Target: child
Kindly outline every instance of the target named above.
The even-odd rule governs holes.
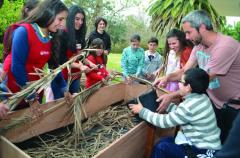
[[[156,50],[156,49],[158,45],[158,39],[154,37],[152,37],[148,42],[148,46],[149,50],[145,51],[145,62],[144,67],[142,71],[143,78],[144,78],[150,81],[154,81],[155,78],[158,74],[161,67],[163,63],[163,61],[162,57]]]
[[[183,103],[180,103],[176,109],[176,105],[169,105],[167,111],[171,111],[167,114],[160,114],[152,112],[141,105],[141,103],[137,104],[129,104],[130,108],[134,114],[138,114],[139,112],[139,116],[144,119],[156,126],[163,128],[167,128],[176,126],[181,124],[181,129],[178,133],[174,141],[174,137],[168,137],[161,139],[159,143],[155,146],[152,154],[152,158],[157,158],[155,157],[164,158],[184,158],[189,155],[189,152],[193,153],[196,155],[200,154],[213,153],[221,148],[220,134],[220,130],[217,125],[215,114],[210,100],[206,94],[206,90],[209,84],[209,77],[207,73],[203,70],[198,68],[194,68],[186,71],[179,82],[179,90],[184,99]]]
[[[86,88],[88,88],[95,84],[96,83],[100,81],[103,81],[105,83],[109,78],[109,74],[105,67],[104,63],[103,52],[104,45],[102,40],[99,38],[97,38],[93,40],[90,46],[91,49],[98,49],[95,51],[91,51],[87,59],[94,64],[95,64],[99,67],[98,68],[96,71],[95,69],[87,73],[86,74]],[[90,67],[89,64],[88,66]]]
[[[111,40],[110,35],[106,32],[107,24],[108,26],[107,20],[102,17],[98,17],[95,21],[95,30],[91,32],[89,36],[87,42],[88,40],[87,45],[89,46],[94,39],[99,38],[102,40],[103,40],[104,46],[104,52],[102,53],[104,53],[103,57],[104,55],[104,63],[106,67],[107,64],[108,56],[111,50]]]
[[[186,39],[185,34],[185,33],[177,29],[171,29],[167,34],[164,53],[165,63],[166,68],[165,71],[165,75],[167,75],[178,70],[184,66],[189,58],[190,55],[192,50],[192,44]],[[168,82],[166,86],[166,89],[172,92],[172,91],[176,91],[179,89],[178,84],[178,82],[170,81],[172,82]]]
[[[132,75],[139,76],[143,68],[144,64],[144,50],[138,46],[140,46],[140,40],[141,40],[139,35],[137,34],[135,34],[131,37],[130,42],[131,40],[131,45],[123,50],[121,62],[121,65],[124,77],[127,81],[130,81],[130,79],[129,75]]]

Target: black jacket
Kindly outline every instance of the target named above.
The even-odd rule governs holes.
[[[233,124],[232,129],[231,129],[227,138],[221,150],[216,154],[215,158],[240,158],[240,137],[239,133],[240,129],[240,114],[239,112]]]
[[[88,38],[87,43],[87,47],[89,47],[91,43],[94,39],[99,38],[103,40],[104,44],[104,50],[108,50],[110,53],[111,49],[111,40],[109,34],[105,31],[104,30],[103,34],[98,33],[96,30],[92,32],[91,32]]]

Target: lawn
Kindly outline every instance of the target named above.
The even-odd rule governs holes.
[[[121,72],[121,54],[116,54],[110,53],[108,57],[107,69],[114,70],[120,72]]]

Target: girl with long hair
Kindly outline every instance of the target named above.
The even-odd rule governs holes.
[[[69,8],[69,13],[66,22],[66,28],[60,34],[60,41],[61,49],[59,50],[60,54],[59,60],[61,64],[65,63],[68,60],[78,54],[82,52],[80,51],[85,48],[86,44],[85,39],[87,29],[86,24],[86,16],[84,11],[81,7],[77,5],[74,5]],[[69,75],[67,68],[63,69],[62,73],[57,76],[63,76],[64,80],[65,78],[65,82],[64,84],[60,77],[54,79],[52,83],[51,84],[52,92],[53,90],[54,99],[62,98],[64,95],[63,91],[60,89],[66,89],[68,79],[70,79],[69,91],[71,94],[80,92],[80,85],[81,73],[91,70],[80,61],[77,61],[71,64],[71,72]],[[91,65],[91,67],[95,67],[95,65],[85,59],[83,63]]]
[[[99,38],[97,38],[93,40],[89,48],[93,49],[97,49],[94,51],[90,51],[89,55],[87,58],[89,61],[97,65],[98,67],[99,68],[86,73],[86,88],[88,88],[95,84],[96,83],[100,81],[103,81],[105,84],[109,78],[109,74],[104,64],[104,59],[103,55],[104,51],[104,45],[103,41]]]
[[[184,66],[189,58],[192,50],[193,45],[192,44],[190,41],[186,40],[185,33],[177,29],[173,29],[169,31],[166,36],[166,40],[164,54],[165,63],[164,61],[165,68],[164,71],[165,75],[169,75],[168,74],[178,70]],[[179,89],[178,82],[168,82],[166,88],[167,90],[172,91],[176,91]]]
[[[35,68],[42,69],[45,64],[50,60],[50,57],[53,61],[57,61],[57,52],[53,46],[55,44],[52,40],[52,35],[57,32],[59,28],[64,28],[66,18],[68,13],[68,9],[61,0],[45,0],[40,2],[39,6],[35,8],[27,18],[23,20],[18,23],[18,27],[13,33],[12,39],[10,44],[11,48],[10,54],[6,57],[10,59],[3,64],[7,67],[7,85],[9,89],[13,92],[17,92],[26,86],[28,82],[34,81],[39,79],[39,76],[34,75],[30,75],[30,73],[35,73]]]

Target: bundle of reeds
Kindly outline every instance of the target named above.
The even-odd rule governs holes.
[[[85,59],[89,49],[87,49],[82,52],[82,53],[75,56],[57,68],[48,72],[41,70],[36,70],[37,72],[31,75],[39,75],[41,78],[38,80],[30,83],[19,92],[18,92],[14,94],[6,100],[5,99],[4,103],[9,106],[10,111],[14,110],[16,107],[22,100],[30,97],[37,93],[38,93],[48,86],[49,84],[62,69],[66,67],[70,67],[71,64],[78,59],[83,60]]]
[[[133,116],[129,110],[126,105],[121,104],[119,105],[111,106],[105,110],[102,111],[89,118],[87,121],[82,124],[82,129],[84,133],[84,137],[82,134],[78,139],[78,143],[75,145],[75,134],[69,129],[65,129],[65,131],[57,134],[46,134],[45,136],[39,137],[39,140],[31,142],[31,147],[34,143],[39,146],[34,148],[29,148],[24,151],[33,157],[43,158],[50,157],[62,157],[69,158],[71,157],[88,158],[92,157],[111,143],[120,137],[136,125],[139,121]],[[49,138],[44,139],[46,135]]]

